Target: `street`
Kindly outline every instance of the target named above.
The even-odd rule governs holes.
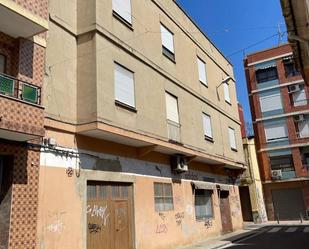
[[[264,232],[259,233],[256,235],[245,238],[231,245],[223,247],[221,248],[240,249],[280,249],[303,249],[308,248],[309,242],[309,226],[303,225],[305,226],[273,226],[266,228]]]

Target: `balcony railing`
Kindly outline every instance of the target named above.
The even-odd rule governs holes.
[[[181,139],[180,130],[181,125],[178,123],[174,122],[170,120],[167,120],[168,133],[168,137],[171,142],[181,143]]]
[[[41,105],[41,88],[25,81],[17,79],[11,76],[3,74],[0,73],[0,95],[4,95],[13,98],[21,100],[32,104]]]

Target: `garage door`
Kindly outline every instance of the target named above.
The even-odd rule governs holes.
[[[303,197],[301,189],[297,188],[292,188],[294,189],[288,189],[272,190],[272,195],[275,213],[275,217],[279,216],[280,221],[281,220],[295,220],[300,219],[300,215],[301,213],[304,218],[305,216],[305,210]]]
[[[87,188],[87,249],[131,249],[132,247],[132,205],[132,185],[121,183],[90,182],[89,182],[88,181]]]

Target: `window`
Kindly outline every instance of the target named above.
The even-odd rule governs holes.
[[[198,67],[199,79],[200,82],[207,86],[206,68],[206,65],[204,61],[203,61],[199,58],[197,58]]]
[[[265,133],[267,142],[269,142],[279,140],[284,140],[288,138],[288,134],[287,127],[285,121],[281,121],[273,124],[264,124],[265,129]]]
[[[121,103],[127,106],[135,108],[135,104],[134,85],[134,73],[120,65],[116,63],[115,64],[115,98],[116,102]]]
[[[155,207],[155,211],[159,212],[162,211],[169,211],[174,209],[173,198],[172,184],[168,183],[154,183],[154,189]]]
[[[229,103],[231,102],[230,98],[229,87],[228,83],[223,83],[224,95],[225,101]]]
[[[256,72],[256,77],[257,83],[261,83],[278,79],[278,74],[276,66],[270,66],[270,67],[258,69]]]
[[[294,86],[294,85],[289,87],[289,91],[291,91],[292,87],[297,88],[299,89],[296,91],[292,91],[291,96],[291,101],[293,106],[295,107],[300,106],[307,105],[307,99],[306,94],[303,83],[302,85],[296,86],[298,85]]]
[[[22,91],[22,96],[23,100],[25,100],[29,102],[36,103],[38,102],[38,94],[37,94],[38,92],[36,87],[33,87],[29,85],[25,84],[23,84]]]
[[[292,155],[281,155],[283,156],[270,157],[270,161],[271,169],[274,170],[281,170],[284,172],[294,171],[293,160]]]
[[[0,75],[0,92],[1,94],[10,95],[12,96],[14,93],[14,80],[5,76]]]
[[[279,91],[277,92],[279,93],[271,93],[271,94],[266,96],[262,96],[260,97],[260,101],[261,111],[264,112],[275,111],[273,110],[283,109],[282,104],[281,95]]]
[[[167,29],[164,25],[161,24],[160,29],[161,29],[161,33],[162,45],[163,54],[173,61],[175,61],[174,46],[174,40],[173,33]]]
[[[5,73],[6,63],[6,57],[4,55],[0,54],[0,73]]]
[[[176,97],[171,94],[167,92],[166,91],[165,97],[166,95],[166,103],[167,115],[167,119],[176,123],[179,123],[179,118],[178,105],[178,101],[177,97]]]
[[[304,138],[309,137],[309,120],[307,117],[305,120],[301,122],[297,122],[296,125],[297,123],[298,137],[300,138]]]
[[[112,4],[114,13],[126,22],[130,24],[130,26],[132,22],[131,11],[131,0],[113,0]]]
[[[297,70],[295,66],[295,64],[292,56],[284,58],[283,59],[284,68],[285,70],[285,74],[286,78],[296,76],[301,74],[297,71]]]
[[[213,210],[212,197],[213,191],[201,189],[195,189],[195,215],[197,220],[211,218],[213,217]]]
[[[204,135],[206,139],[211,139],[212,141],[213,137],[212,134],[211,117],[208,115],[203,113],[202,116],[203,120],[204,134]]]
[[[236,143],[235,130],[233,128],[229,127],[228,130],[229,136],[229,140],[231,149],[236,151],[237,149]]]

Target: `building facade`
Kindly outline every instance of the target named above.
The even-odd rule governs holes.
[[[239,103],[239,113],[241,124],[241,131],[243,142],[243,146],[247,168],[240,177],[240,184],[239,188],[241,205],[242,210],[243,220],[249,222],[260,223],[267,222],[267,215],[265,206],[263,190],[262,181],[260,175],[259,166],[256,152],[255,139],[251,134],[250,128],[247,127],[245,122],[243,108]]]
[[[76,0],[70,1],[50,0],[49,5],[50,17],[46,56],[46,75],[44,88],[45,124],[46,133],[40,159],[38,247],[44,249],[59,248],[92,249],[102,244],[106,248],[168,249],[242,228],[242,217],[236,178],[245,167],[238,112],[233,68],[227,60],[174,1],[166,0],[110,0],[92,1]]]
[[[248,87],[251,109],[253,120],[257,153],[264,190],[267,211],[269,220],[279,219],[282,220],[308,218],[309,203],[308,164],[308,139],[309,135],[308,100],[308,88],[300,74],[295,68],[292,51],[291,47],[287,44],[248,55],[244,61]]]
[[[48,28],[48,1],[26,1],[0,0],[0,7],[0,245],[0,249],[15,248],[35,248],[37,240],[37,223],[40,152],[35,145],[40,143],[44,135],[44,111],[41,101],[44,70],[45,50],[45,32]]]

